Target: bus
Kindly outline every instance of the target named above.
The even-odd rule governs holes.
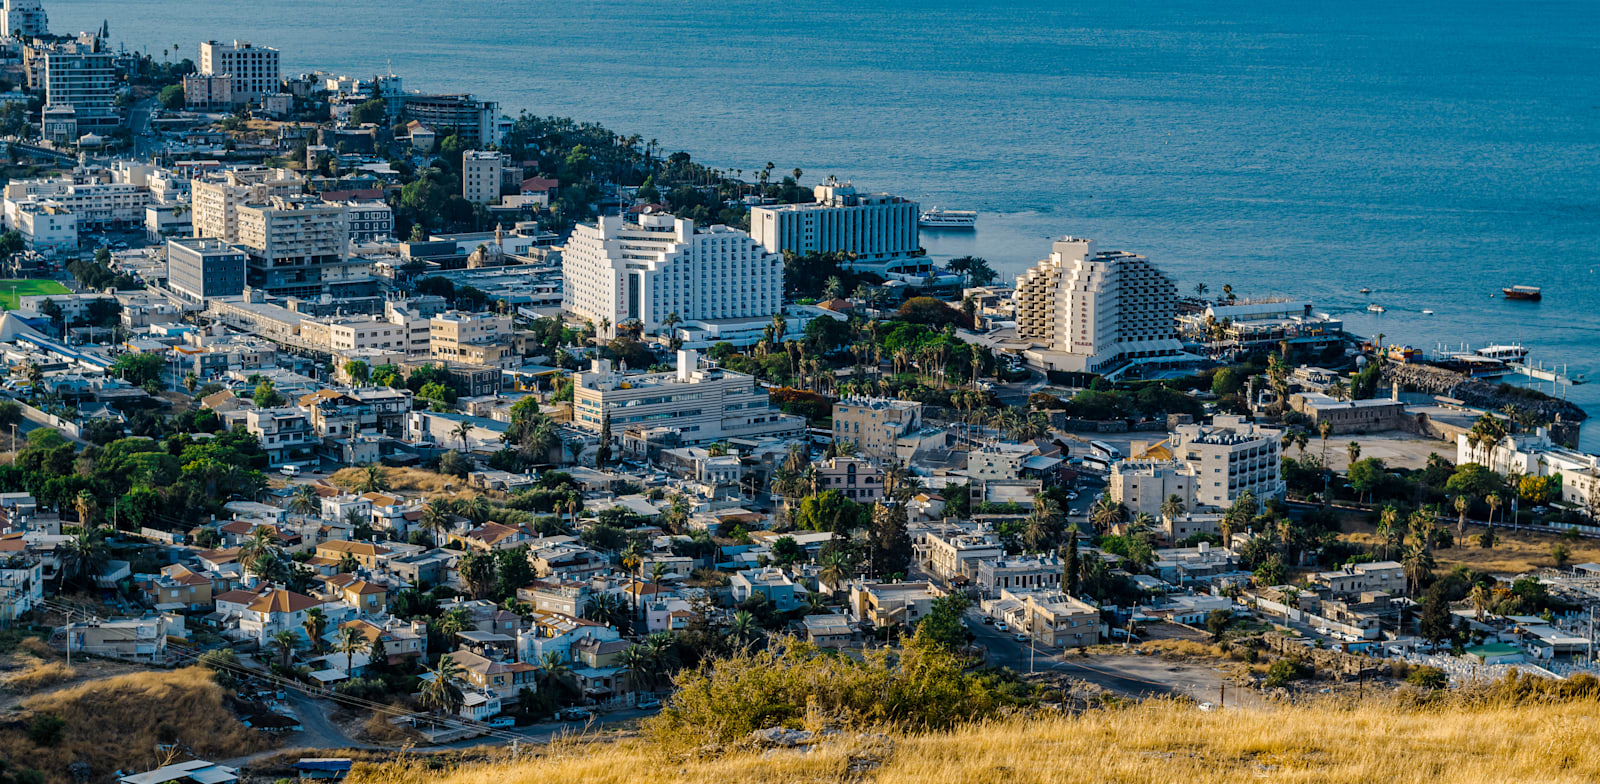
[[[1087,470],[1103,473],[1109,473],[1111,469],[1112,460],[1098,455],[1087,455],[1082,458],[1081,467]]]
[[[1113,446],[1105,442],[1096,440],[1090,442],[1090,447],[1093,454],[1105,458],[1113,460],[1118,459],[1122,456],[1120,450]]]

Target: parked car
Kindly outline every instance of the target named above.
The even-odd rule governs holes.
[[[661,702],[657,699],[650,698],[638,702],[636,706],[638,709],[645,710],[650,710],[659,709],[661,706]]]
[[[280,468],[280,472],[282,475],[290,477],[297,476],[301,473],[300,467],[295,465],[285,465]]]
[[[985,615],[982,619],[983,624],[993,624],[995,619],[991,616]]]
[[[509,728],[515,725],[514,719],[510,717],[503,716],[490,719],[487,723],[490,727],[501,728]]]
[[[1014,639],[1019,642],[1029,642],[1030,638],[1028,634],[1022,632],[1018,632],[1013,635]]]
[[[581,721],[591,719],[593,714],[586,709],[573,707],[562,711],[561,718],[570,721]]]
[[[1004,622],[996,622],[995,627],[999,632],[1004,632],[1008,630],[1008,625]]]

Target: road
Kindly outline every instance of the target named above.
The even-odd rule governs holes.
[[[159,142],[155,137],[145,135],[151,128],[152,115],[157,105],[157,99],[153,96],[133,104],[129,114],[129,125],[132,136],[133,156],[136,160],[145,160],[150,152],[156,149]]]

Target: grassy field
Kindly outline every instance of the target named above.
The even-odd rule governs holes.
[[[1484,526],[1469,524],[1466,528],[1465,540],[1450,548],[1434,551],[1438,573],[1462,565],[1481,571],[1504,575],[1513,575],[1553,566],[1552,547],[1560,542],[1568,548],[1571,563],[1600,562],[1600,540],[1584,538],[1573,541],[1555,535],[1495,528],[1496,540],[1493,549],[1483,549],[1477,545],[1477,536],[1484,531]],[[1377,541],[1374,526],[1346,521],[1342,538],[1368,546],[1375,546]],[[1452,521],[1447,527],[1454,533],[1455,526]]]
[[[1092,710],[1079,715],[1007,720],[973,725],[948,733],[884,736],[853,736],[806,751],[708,753],[663,749],[641,740],[600,743],[566,742],[549,747],[538,759],[441,769],[424,762],[386,766],[359,764],[349,780],[353,784],[529,784],[576,780],[592,784],[664,783],[871,782],[886,784],[1029,782],[1069,784],[1097,782],[1169,782],[1233,784],[1243,781],[1350,783],[1385,782],[1472,784],[1495,782],[1588,782],[1600,780],[1600,749],[1589,740],[1600,727],[1594,699],[1539,705],[1462,701],[1417,704],[1404,696],[1362,701],[1323,699],[1259,710],[1239,709],[1203,712],[1188,704],[1159,700],[1124,709]]]
[[[45,295],[65,295],[71,292],[55,280],[41,279],[0,279],[0,306],[7,310],[16,310],[18,306],[18,298],[22,296]]]

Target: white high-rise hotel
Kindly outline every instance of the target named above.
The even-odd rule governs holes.
[[[1181,347],[1175,322],[1176,286],[1144,257],[1119,251],[1096,251],[1092,240],[1067,237],[1053,243],[1051,256],[1018,277],[1015,295],[1018,337],[1034,344],[1024,355],[1033,363],[1052,371],[1105,373],[1127,362],[1158,365],[1181,357]]]
[[[742,231],[719,225],[703,227],[668,214],[640,215],[638,224],[629,224],[620,216],[602,216],[596,224],[577,225],[563,253],[564,309],[597,322],[606,318],[613,326],[637,318],[648,332],[657,329],[670,313],[685,321],[709,321],[768,317],[783,310],[783,270],[782,258],[766,251]]]
[[[813,189],[816,202],[751,208],[751,236],[771,253],[791,251],[797,254],[841,252],[852,255],[852,268],[881,272],[924,273],[933,268],[920,245],[919,224],[920,208],[916,202],[885,193],[859,194],[854,187],[831,178]]]
[[[232,76],[232,99],[239,102],[249,102],[280,91],[280,58],[278,49],[254,46],[250,42],[236,40],[230,43],[208,41],[200,43],[200,60],[197,72],[204,76]]]

